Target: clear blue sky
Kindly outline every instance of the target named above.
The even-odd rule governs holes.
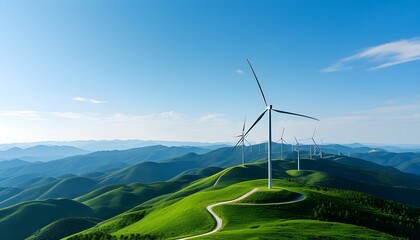
[[[231,137],[239,132],[244,115],[248,115],[248,126],[265,109],[255,81],[244,59],[249,58],[259,76],[268,101],[278,109],[306,114],[322,119],[319,123],[281,115],[273,117],[276,138],[282,127],[286,127],[286,139],[307,138],[317,126],[318,136],[326,142],[401,143],[420,144],[420,27],[420,1],[248,1],[244,0],[116,1],[58,1],[0,0],[0,142],[22,142],[46,140],[105,139],[149,139],[203,141],[236,141]],[[250,140],[257,142],[265,139],[265,120],[250,136]]]

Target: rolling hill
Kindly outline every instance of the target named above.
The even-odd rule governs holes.
[[[202,239],[250,238],[257,237],[268,239],[277,239],[279,233],[286,237],[296,236],[298,227],[300,237],[313,237],[349,239],[371,239],[378,238],[393,239],[397,237],[416,237],[420,228],[417,220],[420,216],[420,210],[361,193],[322,187],[315,187],[296,181],[301,177],[294,177],[295,181],[287,180],[275,180],[273,191],[281,191],[285,189],[295,193],[303,193],[306,198],[294,204],[273,206],[244,205],[234,204],[217,207],[215,211],[227,222],[221,232],[217,232]],[[235,167],[196,182],[172,194],[148,201],[129,211],[85,231],[68,238],[74,240],[88,238],[97,234],[119,236],[123,235],[127,237],[138,235],[155,239],[174,239],[208,232],[215,226],[215,222],[204,208],[209,204],[236,198],[256,187],[266,190],[266,180],[242,180],[253,177],[248,175],[249,171],[236,170],[243,167]],[[251,203],[260,203],[290,200],[293,194],[274,194],[262,192],[262,194],[250,199]],[[214,186],[215,181],[221,176],[220,184]]]
[[[2,239],[15,240],[20,240],[30,236],[39,229],[59,219],[70,217],[92,217],[94,214],[92,210],[88,207],[75,201],[64,199],[49,199],[51,200],[39,201],[34,201],[21,203],[8,208],[0,209],[0,231]]]
[[[70,234],[94,225],[95,221],[85,218],[109,219],[81,234],[93,234],[118,235],[155,238],[176,238],[193,234],[211,228],[211,215],[207,221],[199,217],[194,220],[204,223],[192,232],[180,233],[184,225],[191,224],[186,220],[179,221],[179,225],[172,225],[168,221],[182,210],[182,206],[201,205],[217,199],[223,200],[243,194],[255,183],[259,186],[265,186],[264,181],[256,180],[267,178],[264,144],[246,148],[246,167],[236,167],[240,162],[240,151],[232,151],[232,148],[222,148],[200,154],[191,152],[179,155],[184,152],[176,147],[174,155],[167,152],[168,148],[160,146],[126,151],[115,151],[94,153],[83,156],[94,155],[96,159],[104,158],[103,165],[99,164],[99,169],[111,163],[119,169],[100,171],[92,166],[93,171],[82,170],[82,176],[57,169],[66,175],[52,177],[40,176],[33,172],[8,178],[0,179],[0,183],[19,183],[19,187],[5,187],[0,190],[1,207],[13,208],[23,201],[45,202],[52,198],[73,198],[90,209],[92,214],[88,216],[62,217],[49,222],[36,230],[41,230],[32,237],[46,236],[50,233],[57,233],[67,226]],[[238,233],[248,236],[263,234],[269,238],[269,232],[275,229],[284,229],[286,236],[291,236],[294,229],[286,226],[317,226],[326,230],[319,237],[331,237],[334,231],[346,233],[353,231],[356,235],[342,235],[351,238],[366,238],[362,231],[369,232],[374,236],[387,238],[400,237],[411,237],[411,226],[417,226],[414,220],[417,215],[410,215],[407,211],[417,213],[412,206],[420,207],[420,176],[402,172],[397,169],[358,158],[328,154],[324,158],[306,159],[307,152],[302,151],[301,171],[296,171],[296,163],[290,150],[291,146],[287,145],[283,147],[288,160],[273,160],[273,175],[281,187],[286,187],[293,192],[306,192],[306,196],[313,195],[312,208],[305,208],[317,211],[283,219],[287,223],[275,220],[271,226],[257,221],[246,225],[240,225],[213,235],[216,239]],[[249,198],[250,202],[257,201],[287,199],[283,192],[273,193],[262,191]],[[346,209],[342,211],[334,206],[345,199],[350,200],[352,195],[358,195],[357,199],[346,205]],[[273,144],[274,158],[279,158],[280,144]],[[386,217],[385,230],[374,220]],[[363,208],[363,200],[381,204]],[[307,227],[307,232],[302,236],[309,236],[315,233],[316,228]],[[395,227],[400,216],[395,212],[400,208],[402,212],[401,226]],[[200,215],[199,211],[190,208],[192,219]],[[388,210],[384,209],[382,205],[393,208],[391,216],[385,216]],[[172,206],[176,206],[167,214],[159,211]],[[161,152],[172,157],[158,160]],[[331,202],[331,206],[322,206],[322,201]],[[156,162],[141,162],[148,157]],[[78,168],[84,165],[76,161],[74,167]],[[72,157],[51,162],[75,159]],[[221,206],[216,209],[228,209],[228,206]],[[255,213],[252,218],[259,219],[259,215]],[[360,212],[367,218],[357,217]],[[139,233],[131,229],[143,229]],[[160,219],[161,214],[169,216]],[[402,228],[407,234],[400,233]],[[157,222],[163,222],[157,228]],[[209,194],[205,200],[200,199]],[[402,203],[398,204],[384,199]],[[5,214],[0,220],[9,216]],[[237,220],[229,220],[232,224]],[[13,170],[23,170],[19,167]],[[335,215],[331,211],[340,213]],[[305,217],[306,223],[301,217]]]
[[[379,151],[381,152],[360,153],[353,155],[355,157],[373,162],[381,165],[394,167],[404,172],[420,175],[420,153],[407,152],[403,153],[397,153],[387,152]]]
[[[136,182],[141,183],[147,183],[165,181],[175,177],[185,171],[199,167],[199,164],[195,162],[166,162],[162,163],[148,162],[144,162],[119,170],[105,174],[94,175],[90,178],[86,177],[73,176],[71,175],[67,177],[57,179],[53,178],[34,178],[28,181],[34,184],[25,189],[17,188],[3,188],[0,192],[0,207],[5,207],[25,201],[40,200],[51,198],[75,198],[83,195],[91,191],[107,185],[120,184],[128,184]],[[38,180],[38,184],[34,183]]]
[[[142,162],[151,161],[159,162],[165,159],[181,156],[192,152],[201,153],[207,152],[210,150],[192,147],[174,147],[152,146],[150,147],[139,148],[120,151],[108,151],[96,152],[80,156],[75,156],[51,161],[43,163],[35,163],[28,165],[0,170],[0,177],[8,178],[30,174],[34,176],[45,177],[58,177],[65,174],[73,174],[78,175],[87,174],[92,172],[105,171],[110,171],[118,169]]]

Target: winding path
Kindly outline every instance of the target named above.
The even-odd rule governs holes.
[[[211,209],[214,207],[226,204],[234,203],[242,200],[246,198],[257,191],[258,191],[258,188],[254,188],[254,189],[235,199],[227,201],[215,203],[210,205],[206,208],[209,213],[215,218],[216,222],[217,223],[215,228],[211,231],[206,233],[192,236],[184,238],[178,239],[180,240],[184,240],[196,238],[209,235],[214,233],[218,231],[222,228],[222,219]],[[236,205],[266,205],[264,206],[271,205],[279,205],[295,203],[303,200],[307,197],[303,194],[302,193],[299,197],[294,200],[285,202],[273,203],[264,203],[260,204],[256,203],[239,203]],[[217,183],[219,179],[218,179],[216,183]]]

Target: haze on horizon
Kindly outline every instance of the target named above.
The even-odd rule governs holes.
[[[248,118],[247,127],[260,114],[263,104],[256,84],[245,60],[250,59],[258,75],[267,98],[280,110],[296,112],[320,118],[320,123],[287,116],[273,116],[273,140],[279,140],[282,128],[286,127],[285,140],[292,143],[293,135],[307,139],[317,127],[317,136],[326,142],[345,143],[420,144],[420,80],[420,14],[420,2],[414,1],[267,1],[263,4],[259,1],[118,1],[18,1],[0,1],[0,132],[0,143],[102,139],[133,139],[208,142],[235,142],[234,136],[240,133],[244,116]],[[259,124],[248,138],[253,142],[266,140],[266,124]]]

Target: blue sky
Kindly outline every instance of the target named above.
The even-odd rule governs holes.
[[[317,138],[323,138],[324,142],[400,143],[420,144],[420,60],[420,3],[416,1],[208,1],[201,0],[167,1],[18,1],[0,1],[0,143],[50,140],[105,139],[144,139],[230,142],[240,130],[244,115],[248,115],[248,126],[265,109],[255,81],[244,59],[249,58],[259,77],[269,103],[278,109],[306,114],[320,118],[320,123],[292,117],[277,115],[273,116],[274,138],[286,127],[286,139],[307,138],[317,126]],[[251,141],[258,142],[266,139],[266,123],[262,122],[249,137]]]

